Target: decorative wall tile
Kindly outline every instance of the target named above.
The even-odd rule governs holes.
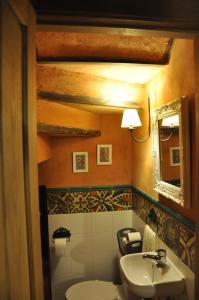
[[[113,198],[112,195],[113,191],[108,191],[104,190],[106,191],[91,191],[90,195],[91,199],[91,207],[92,211],[97,212],[111,211],[114,210],[113,207],[113,201],[112,203]]]
[[[48,213],[51,214],[74,213],[100,212],[123,210],[127,210],[132,209],[132,193],[131,188],[127,188],[116,186],[117,187],[112,187],[106,187],[98,189],[98,187],[82,191],[80,191],[78,187],[76,191],[72,190],[71,192],[69,187],[67,190],[63,189],[59,191],[55,190],[53,191],[52,189],[48,191]]]
[[[185,225],[181,223],[177,216],[175,218],[170,214],[165,211],[153,203],[149,199],[149,197],[145,196],[144,193],[139,192],[139,190],[132,188],[132,194],[133,208],[136,214],[145,222],[148,214],[151,208],[154,208],[157,215],[159,223],[158,227],[158,235],[167,246],[170,247],[173,252],[193,271],[195,266],[195,251],[196,235],[194,230]],[[148,223],[155,232],[157,229],[152,223],[148,222]]]
[[[48,214],[69,213],[69,204],[70,202],[65,199],[69,198],[69,193],[61,193],[63,192],[52,193],[48,192]]]

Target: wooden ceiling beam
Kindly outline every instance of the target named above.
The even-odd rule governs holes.
[[[57,125],[42,123],[38,123],[37,126],[37,131],[40,133],[45,133],[51,136],[61,136],[74,137],[72,136],[81,137],[94,137],[101,136],[101,131],[97,130],[93,130],[78,128],[74,128],[61,126]]]
[[[116,102],[113,106],[113,104],[109,104],[109,102],[103,99],[85,96],[76,96],[68,94],[61,94],[53,92],[45,91],[38,91],[37,94],[40,100],[46,100],[63,104],[68,104],[72,103],[77,104],[84,104],[108,107],[113,107],[128,108],[132,108],[141,109],[140,105],[137,104],[132,102],[125,102],[124,105],[117,105]]]

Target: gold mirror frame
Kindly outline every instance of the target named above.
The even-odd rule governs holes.
[[[190,176],[190,149],[189,126],[189,120],[188,101],[185,97],[181,97],[159,108],[152,111],[152,127],[153,145],[152,149],[153,161],[153,187],[156,192],[168,198],[182,206],[187,207],[191,206]],[[160,147],[159,142],[159,120],[170,116],[175,114],[179,114],[179,138],[180,160],[180,183],[181,181],[180,187],[175,186],[162,180],[161,175]]]

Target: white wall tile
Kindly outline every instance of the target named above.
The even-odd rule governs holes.
[[[51,256],[51,277],[54,283],[55,282],[64,281],[66,277],[70,272],[71,274],[71,258],[69,257],[57,257],[53,256],[52,258]]]
[[[119,230],[126,227],[132,227],[132,211],[130,210],[126,210],[124,211],[114,211],[113,214],[113,234],[116,234],[118,230]]]
[[[72,257],[71,258],[71,273],[74,275],[82,275],[85,281],[90,276],[91,272],[92,261],[91,260],[91,255],[86,255],[82,253],[79,253]]]
[[[103,251],[105,252],[93,254],[93,261],[92,268],[93,276],[96,279],[111,281],[113,280],[113,258],[112,251]]]
[[[118,241],[117,236],[116,234],[113,234],[112,245],[113,253],[114,255],[118,253],[119,249]]]
[[[92,252],[99,253],[103,251],[112,251],[113,249],[113,237],[112,232],[99,232],[91,234],[91,244]]]
[[[76,213],[74,214],[69,214],[71,229],[71,234],[83,234],[90,233],[91,231],[91,215],[92,213]]]
[[[69,244],[69,253],[70,257],[72,257],[77,255],[80,253],[82,253],[86,255],[90,255],[91,251],[92,253],[91,244],[91,234],[72,234]]]
[[[93,212],[91,216],[92,228],[92,232],[111,232],[112,230],[112,212]]]

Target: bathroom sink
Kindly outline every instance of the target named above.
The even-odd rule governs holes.
[[[143,254],[158,254],[155,252],[146,252],[144,253],[130,254],[122,257],[120,260],[120,268],[124,283],[129,291],[136,295],[144,298],[148,298],[170,296],[174,296],[182,294],[185,288],[185,278],[172,262],[167,258],[166,263],[163,267],[158,267],[153,259],[143,259]]]

